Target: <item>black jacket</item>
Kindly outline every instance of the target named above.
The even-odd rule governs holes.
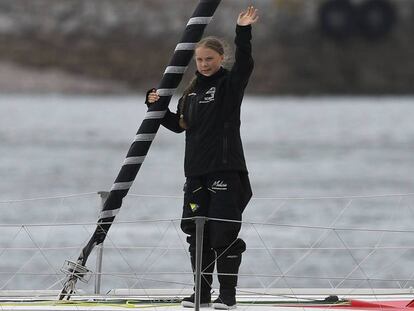
[[[196,83],[192,93],[180,99],[176,114],[168,111],[162,122],[163,126],[178,133],[185,130],[178,125],[181,112],[188,126],[186,130],[186,144],[184,170],[187,177],[204,175],[212,172],[233,170],[247,172],[240,133],[240,111],[245,89],[253,69],[253,60],[251,54],[251,26],[236,26],[236,42],[235,63],[230,71],[222,68],[212,76],[206,77],[197,72]]]

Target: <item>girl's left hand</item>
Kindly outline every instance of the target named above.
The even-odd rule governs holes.
[[[251,25],[255,23],[256,23],[259,18],[258,14],[258,10],[253,7],[254,6],[249,6],[246,11],[242,11],[239,15],[237,20],[237,24],[240,26],[244,26]]]

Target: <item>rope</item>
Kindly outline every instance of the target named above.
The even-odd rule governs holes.
[[[28,198],[24,199],[6,200],[0,201],[0,204],[9,204],[26,202],[35,201],[51,200],[62,199],[80,197],[92,195],[96,195],[96,192],[89,192],[87,193],[73,194],[63,195],[59,195],[44,197]]]
[[[414,196],[414,193],[392,193],[390,194],[383,194],[361,195],[335,196],[317,196],[313,197],[299,196],[261,197],[252,197],[251,201],[272,200],[276,201],[281,200],[291,201],[302,200],[339,200],[362,199],[382,198],[389,197],[405,197]],[[73,194],[63,195],[57,195],[45,197],[39,197],[22,199],[6,200],[0,200],[0,204],[10,204],[26,202],[35,201],[50,200],[71,198],[82,197],[92,195],[96,195],[98,192],[88,192],[86,193]],[[170,195],[148,194],[128,194],[125,198],[132,197],[146,198],[161,199],[183,199],[183,195]]]
[[[409,251],[414,250],[414,245],[382,245],[384,236],[389,233],[397,233],[410,235],[414,233],[414,229],[399,229],[397,223],[396,229],[353,227],[346,226],[336,227],[337,223],[343,217],[350,206],[355,204],[356,200],[397,197],[399,202],[393,204],[394,215],[392,220],[406,208],[414,215],[413,208],[410,204],[402,203],[408,197],[414,196],[414,192],[404,194],[394,194],[355,196],[295,197],[254,197],[253,201],[264,201],[273,200],[278,201],[267,216],[265,222],[259,221],[240,221],[212,218],[211,220],[226,222],[235,222],[247,225],[257,234],[263,246],[248,248],[247,253],[253,253],[257,251],[265,251],[277,269],[276,273],[257,274],[253,269],[247,273],[240,273],[239,277],[258,280],[266,293],[277,281],[283,280],[293,293],[289,280],[319,280],[328,282],[333,290],[350,281],[366,283],[372,288],[374,282],[386,282],[390,284],[396,284],[401,288],[407,288],[413,281],[414,273],[401,278],[398,273],[384,274],[384,271],[398,266],[396,262],[385,261],[382,267],[377,267],[383,277],[371,277],[363,268],[379,250],[388,251],[390,255],[395,251],[404,251],[400,258]],[[129,269],[128,273],[109,272],[92,274],[119,278],[127,282],[128,288],[133,288],[138,284],[145,290],[142,282],[147,281],[165,284],[173,284],[191,287],[192,273],[188,271],[182,272],[171,271],[161,272],[153,272],[149,271],[163,255],[170,251],[182,250],[188,257],[187,246],[182,233],[179,228],[180,217],[169,219],[136,219],[125,221],[118,221],[114,223],[115,227],[145,224],[159,224],[161,238],[155,246],[116,246],[109,235],[109,245],[105,245],[105,250],[115,250]],[[33,236],[34,227],[65,227],[82,226],[86,233],[90,233],[89,226],[96,226],[96,222],[52,222],[54,223],[0,224],[0,229],[5,228],[16,229],[13,235],[9,233],[7,246],[0,247],[0,257],[5,255],[5,251],[35,251],[40,254],[53,272],[47,273],[22,271],[26,264],[17,271],[13,272],[0,272],[0,276],[4,276],[5,282],[2,287],[8,286],[13,277],[9,279],[9,275],[40,276],[53,276],[55,283],[49,287],[60,286],[62,282],[61,273],[53,267],[52,255],[47,251],[60,250],[78,250],[82,245],[74,245],[72,240],[68,246],[54,247],[47,247],[37,244]],[[336,218],[328,226],[302,225],[291,223],[272,223],[267,221],[276,217],[279,212],[286,206],[288,201],[297,201],[299,200],[346,200],[338,209]],[[329,276],[289,275],[293,268],[299,265],[312,253],[330,251],[346,251],[354,263],[349,271],[343,276]],[[283,228],[317,230],[321,231],[311,244],[300,247],[270,247],[258,228],[260,225],[262,229]],[[348,246],[342,235],[348,231],[358,233],[380,233],[374,246],[367,246]],[[93,195],[98,197],[95,192],[18,200],[0,201],[0,207],[27,202],[50,200],[76,198]],[[136,272],[126,256],[128,250],[149,250],[149,255],[144,259],[145,270]],[[278,257],[274,255],[274,251],[300,251],[304,253],[286,269],[281,269]],[[10,247],[24,230],[35,247]],[[131,194],[127,197],[135,199],[141,198],[158,199],[182,199],[183,196],[139,194]],[[328,233],[334,233],[340,243],[337,247],[333,246],[325,247],[320,247]],[[159,244],[165,240],[167,233],[174,230],[179,238],[179,243],[165,246]],[[181,276],[188,276],[189,283],[162,280],[155,277],[160,275]],[[363,257],[356,256],[357,251],[368,251]],[[161,254],[158,259],[150,260],[156,252]],[[357,271],[361,272],[362,277],[352,277]],[[270,278],[267,287],[262,280]],[[167,224],[166,228],[161,231],[161,224]],[[373,290],[372,295],[376,296]]]
[[[256,225],[260,225],[291,228],[303,229],[326,230],[346,231],[365,232],[374,232],[397,233],[414,233],[414,229],[391,229],[375,228],[353,227],[344,227],[322,226],[318,226],[287,224],[269,223],[261,222],[241,221],[224,219],[216,218],[208,218],[209,220],[225,222],[231,222],[245,224]],[[64,227],[77,226],[96,225],[96,222],[80,222],[78,223],[37,223],[29,224],[31,223],[19,224],[0,224],[0,228],[9,228],[32,227]],[[170,219],[141,220],[122,221],[118,221],[113,224],[116,225],[127,225],[144,223],[148,223],[167,222],[176,221],[178,222],[182,220],[181,218],[174,218]],[[190,220],[193,218],[182,218],[185,220]],[[106,223],[101,223],[102,225]]]

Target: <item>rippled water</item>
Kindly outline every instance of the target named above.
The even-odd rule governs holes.
[[[285,97],[247,97],[243,103],[242,134],[252,184],[256,198],[246,210],[242,235],[249,245],[242,267],[243,274],[260,273],[261,277],[241,277],[241,286],[370,286],[363,278],[412,278],[411,264],[413,240],[407,232],[371,231],[379,228],[412,230],[412,196],[386,196],[382,195],[413,193],[414,186],[414,125],[412,121],[414,106],[413,97],[327,97],[307,98]],[[110,188],[145,112],[142,96],[119,97],[33,96],[1,95],[0,101],[0,206],[2,217],[0,232],[0,288],[43,288],[57,281],[55,276],[27,277],[28,272],[50,270],[57,273],[64,259],[76,259],[80,249],[93,231],[99,204],[96,192]],[[148,279],[159,278],[150,273],[157,271],[185,273],[189,270],[184,238],[179,232],[179,224],[178,220],[171,222],[120,224],[111,228],[103,269],[130,274],[132,270],[138,271]],[[135,194],[170,195],[179,198],[128,197],[117,220],[178,219],[180,215],[183,178],[183,137],[161,128],[130,192]],[[135,279],[104,276],[105,288],[142,286]],[[53,228],[10,226],[16,224],[80,222],[89,223],[82,226],[57,227]],[[85,193],[80,197],[5,203],[5,201]],[[362,233],[345,230],[330,230],[331,225],[341,228],[367,228]],[[403,280],[384,284],[391,286],[407,286],[412,283]],[[149,245],[162,245],[165,251],[142,249]],[[146,280],[145,286],[165,287],[163,283]],[[33,245],[48,249],[42,252],[32,250]],[[379,195],[374,198],[348,198],[368,195]],[[312,197],[347,197],[299,200]],[[307,250],[312,247],[320,248],[306,255]],[[277,224],[272,226],[258,224],[261,222]],[[276,278],[281,274],[287,274],[287,278]],[[184,282],[191,282],[191,276],[187,276]],[[21,276],[11,277],[17,271]],[[341,280],[331,279],[334,274]],[[312,229],[304,226],[320,226]],[[173,276],[174,282],[181,279]]]

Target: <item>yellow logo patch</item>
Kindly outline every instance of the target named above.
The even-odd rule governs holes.
[[[195,203],[191,203],[189,204],[192,211],[195,212],[197,209],[198,211],[199,205]]]

